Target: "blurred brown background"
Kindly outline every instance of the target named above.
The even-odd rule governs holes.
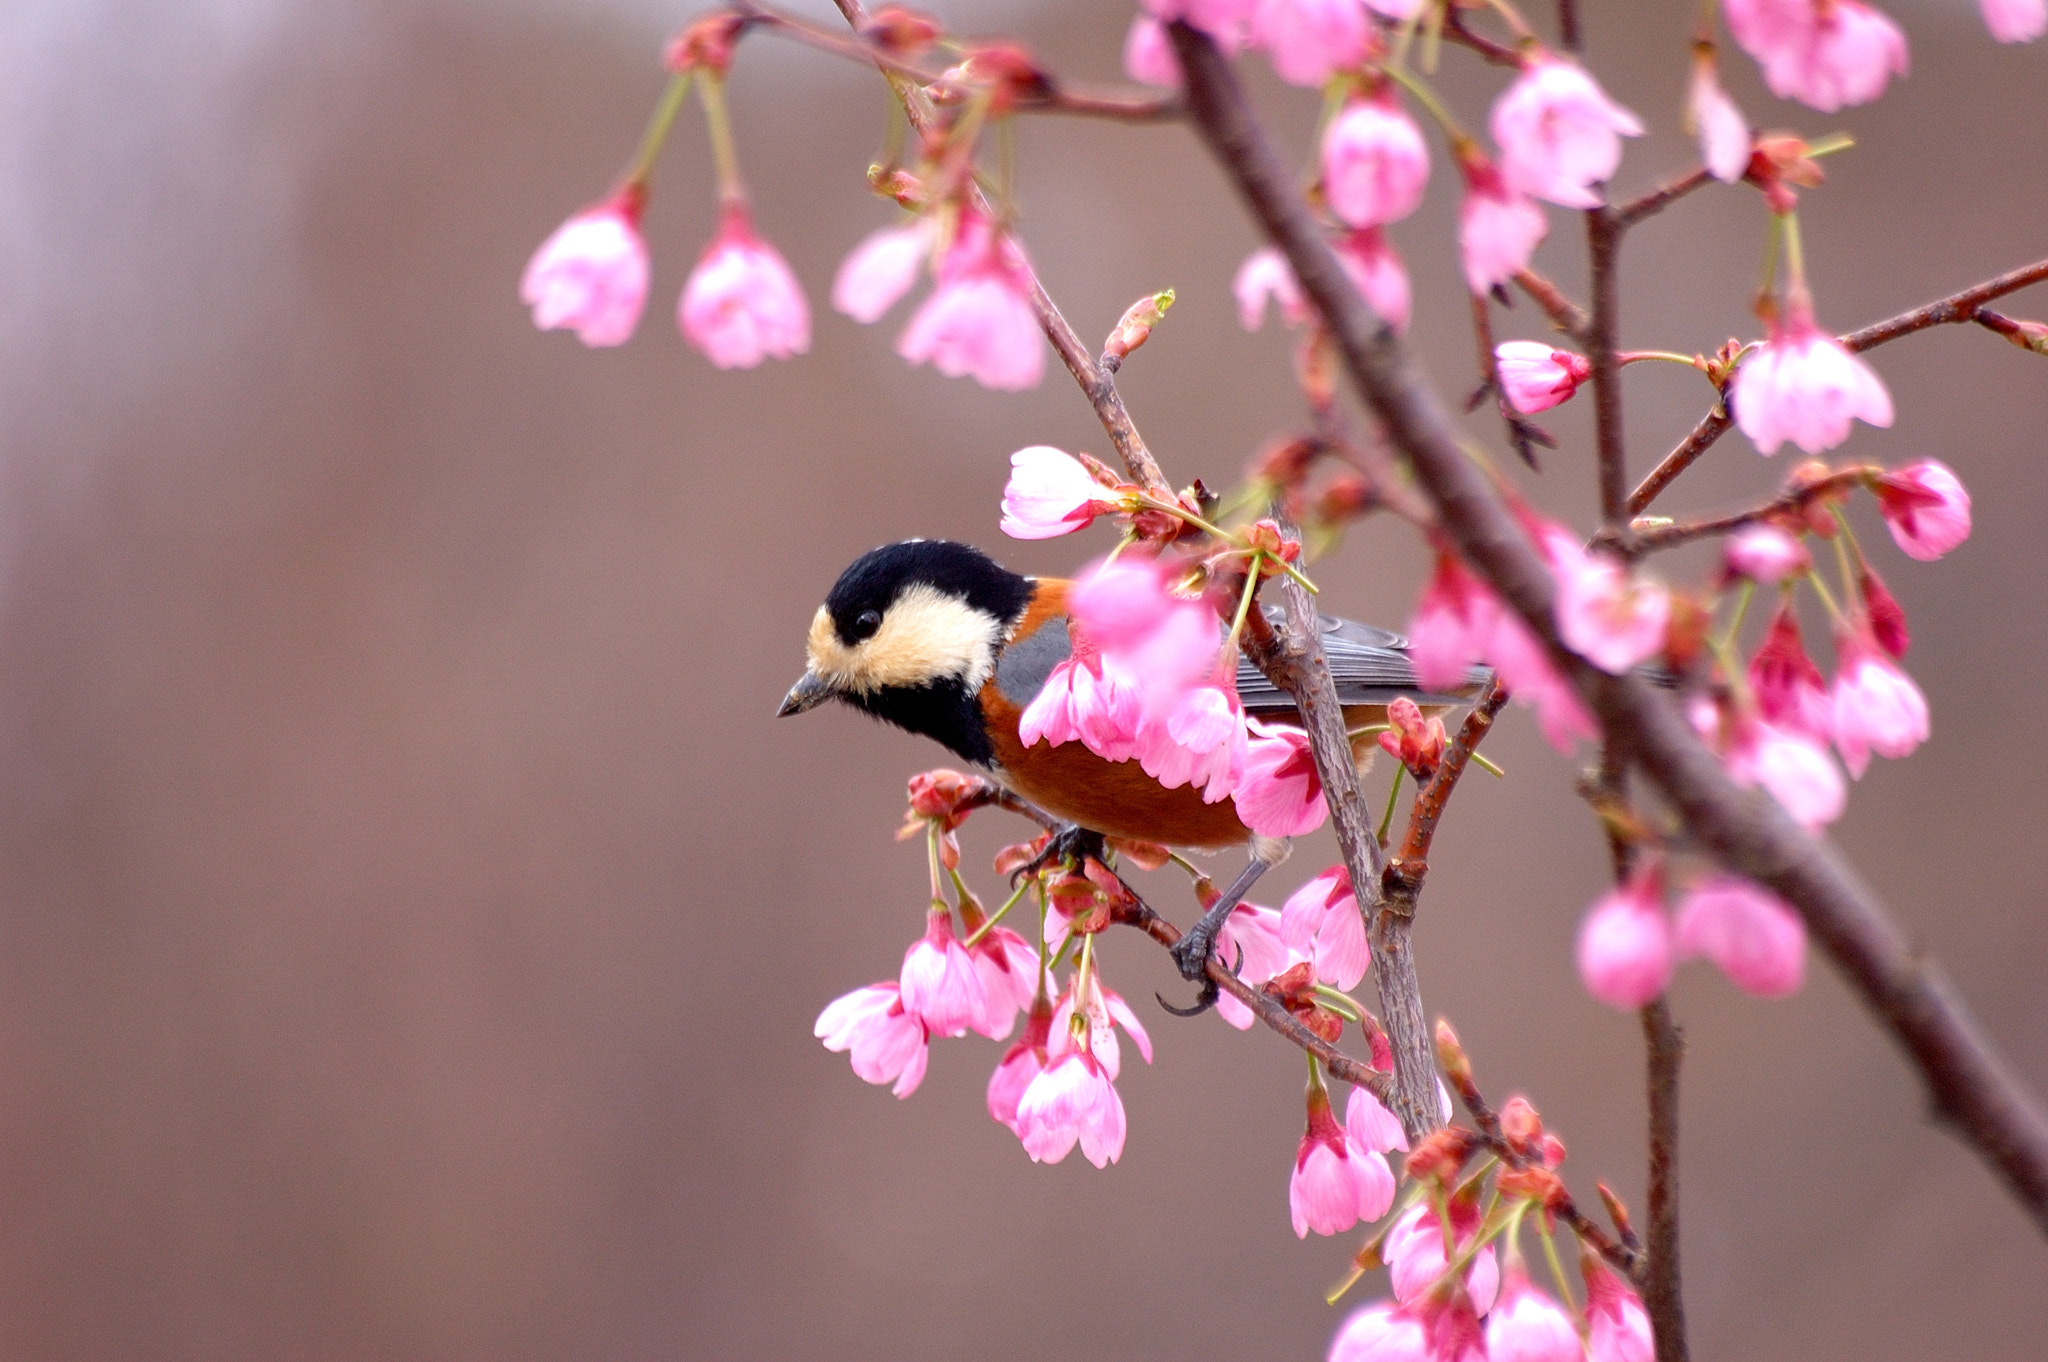
[[[820,313],[810,357],[719,375],[675,335],[673,300],[711,225],[700,118],[681,118],[649,218],[657,288],[639,338],[613,353],[532,331],[514,293],[527,253],[621,164],[659,87],[658,44],[687,6],[348,0],[14,0],[0,26],[0,940],[0,1354],[19,1359],[320,1359],[1318,1357],[1339,1316],[1320,1302],[1356,1240],[1294,1240],[1283,1200],[1301,1120],[1299,1056],[1275,1038],[1160,1015],[1149,994],[1178,987],[1157,950],[1112,940],[1109,977],[1144,1006],[1161,1062],[1126,1070],[1131,1136],[1121,1165],[1036,1167],[982,1109],[991,1044],[944,1042],[911,1102],[863,1085],[809,1033],[828,998],[893,971],[921,913],[922,854],[892,842],[904,778],[938,751],[839,711],[775,722],[815,602],[855,552],[910,533],[970,538],[1030,570],[1067,568],[1105,542],[1018,546],[994,530],[1007,453],[1026,442],[1105,448],[1065,376],[1013,398],[902,366],[889,340],[823,310],[838,257],[887,213],[863,188],[885,106],[873,79],[813,54],[750,42],[734,75],[740,138],[763,229],[789,253]],[[1799,998],[1767,1006],[1692,966],[1674,994],[1692,1045],[1685,1087],[1685,1246],[1696,1355],[1709,1358],[2036,1357],[2048,1250],[1972,1156],[1933,1127],[1901,1059],[1819,960]],[[2048,1088],[2041,772],[2048,367],[1984,333],[1948,330],[1880,351],[1899,423],[1854,436],[1847,457],[1948,459],[1976,492],[1977,536],[1943,565],[1909,564],[1868,520],[1877,560],[1910,610],[1936,740],[1864,779],[1837,834],[2037,1089]],[[1561,762],[1518,714],[1496,740],[1509,780],[1468,782],[1445,832],[1417,940],[1429,1005],[1455,1018],[1492,1090],[1526,1090],[1570,1141],[1575,1189],[1605,1177],[1641,1204],[1637,1027],[1581,994],[1568,947],[1603,862]],[[1739,54],[1728,79],[1759,125],[1858,134],[1802,215],[1824,324],[1852,327],[2045,253],[2048,47],[1995,48],[1969,4],[1898,1],[1915,67],[1877,106],[1830,119],[1767,99]],[[1253,233],[1184,131],[1034,123],[1020,135],[1026,238],[1079,331],[1097,337],[1137,294],[1172,283],[1183,301],[1127,374],[1130,404],[1174,475],[1227,482],[1262,438],[1296,418],[1283,341],[1237,330],[1226,286]],[[1692,350],[1744,333],[1764,218],[1748,190],[1704,193],[1636,234],[1626,266],[1627,343]],[[1675,124],[1691,4],[1592,2],[1593,56],[1610,89],[1656,129],[1624,162],[1623,193],[1692,163]],[[1394,233],[1418,280],[1417,344],[1449,392],[1472,371],[1442,163],[1426,212]],[[1111,79],[1129,4],[936,5],[974,31],[1018,31],[1074,77]],[[1374,522],[1319,570],[1334,608],[1398,625],[1422,568],[1411,537]],[[1697,376],[1651,365],[1629,374],[1632,459],[1645,468],[1704,408]],[[1759,497],[1784,474],[1730,437],[1670,504],[1703,509]],[[1591,490],[1582,411],[1563,411],[1537,498],[1585,525]],[[1475,115],[1500,79],[1458,58],[1446,83]],[[1549,268],[1577,280],[1577,224],[1554,212]],[[1297,142],[1311,101],[1261,85]],[[1282,891],[1333,858],[1319,838],[1283,872]],[[1525,306],[1502,336],[1544,334]],[[971,836],[974,865],[1011,829]]]

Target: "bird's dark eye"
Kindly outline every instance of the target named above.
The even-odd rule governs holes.
[[[854,626],[855,641],[861,641],[873,635],[879,628],[882,621],[881,614],[874,610],[866,610],[857,617]]]

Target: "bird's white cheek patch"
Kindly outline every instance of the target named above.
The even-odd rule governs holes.
[[[995,646],[1002,627],[994,617],[928,585],[916,584],[904,591],[884,614],[882,624],[872,637],[850,648],[839,637],[827,611],[821,608],[811,626],[808,647],[811,669],[836,689],[864,694],[891,687],[915,687],[957,676],[970,693],[977,691],[993,670]]]

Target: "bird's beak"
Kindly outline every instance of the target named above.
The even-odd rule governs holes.
[[[832,696],[834,692],[831,687],[814,673],[807,672],[788,692],[777,711],[778,717],[800,714],[815,707]]]

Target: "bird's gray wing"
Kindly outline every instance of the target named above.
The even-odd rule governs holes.
[[[1490,673],[1482,667],[1468,670],[1467,686],[1459,692],[1434,692],[1423,689],[1408,656],[1409,640],[1391,631],[1335,617],[1321,616],[1323,644],[1341,705],[1379,705],[1404,696],[1420,704],[1456,705],[1470,698],[1470,692],[1484,683]],[[1290,714],[1296,709],[1292,697],[1275,686],[1247,660],[1240,660],[1236,680],[1245,711],[1255,714]],[[1266,615],[1278,627],[1285,621],[1278,608],[1266,607]]]

